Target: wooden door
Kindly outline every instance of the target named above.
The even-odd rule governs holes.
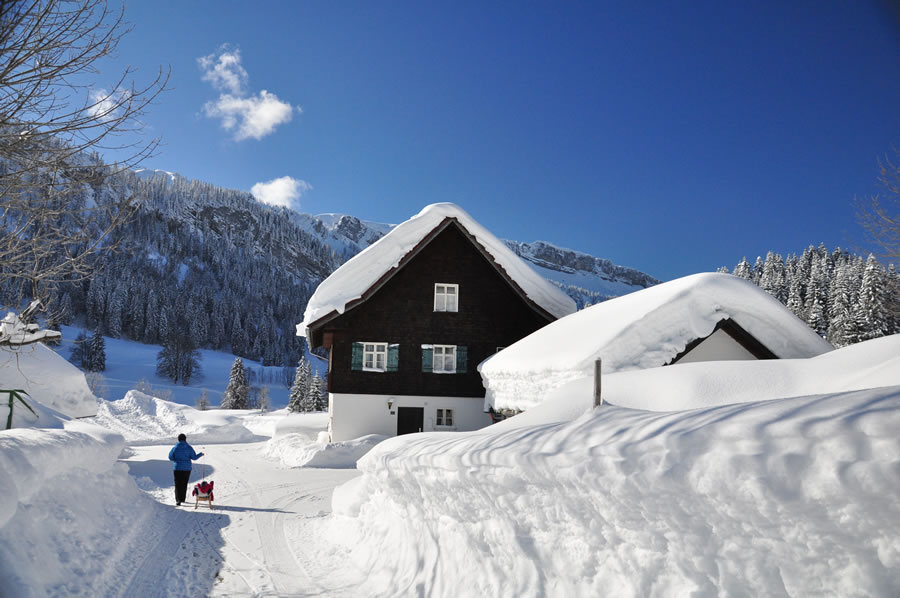
[[[423,428],[424,416],[424,408],[420,407],[399,407],[398,410],[397,436],[410,433],[421,432]]]

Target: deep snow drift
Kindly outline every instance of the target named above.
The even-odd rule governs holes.
[[[900,335],[848,347],[816,359],[767,362],[709,362],[610,375],[630,377],[618,387],[620,399],[667,406],[669,414],[605,405],[593,411],[584,396],[561,396],[482,432],[408,435],[385,441],[358,462],[364,475],[335,490],[335,517],[322,523],[323,535],[340,539],[359,567],[369,572],[374,594],[418,595],[424,587],[431,596],[556,596],[784,595],[891,596],[900,594],[900,505],[890,498],[900,493]],[[757,402],[752,393],[803,392],[814,388],[818,395]],[[748,392],[739,385],[761,375]],[[460,586],[458,571],[468,571],[465,587]],[[762,365],[780,369],[774,374],[757,369]],[[721,406],[683,410],[700,404]]]
[[[425,587],[429,596],[614,596],[737,595],[760,596],[896,596],[900,591],[900,492],[900,387],[661,414],[611,407],[600,408],[570,423],[510,429],[499,434],[484,433],[411,435],[383,442],[358,463],[365,475],[337,489],[333,506],[339,515],[325,525],[328,533],[350,547],[361,568],[369,571],[374,595],[420,595]]]

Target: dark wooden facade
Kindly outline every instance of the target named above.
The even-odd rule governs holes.
[[[447,219],[435,229],[393,270],[385,275],[361,298],[339,315],[333,312],[310,325],[312,343],[329,349],[329,391],[333,393],[395,395],[483,397],[485,392],[477,365],[487,357],[556,319],[531,301],[455,219]],[[397,372],[358,371],[351,368],[353,342],[385,342],[399,345]],[[422,372],[422,344],[467,346],[467,367],[465,373],[445,374]],[[459,306],[457,312],[434,312],[434,288],[436,283],[459,284]]]

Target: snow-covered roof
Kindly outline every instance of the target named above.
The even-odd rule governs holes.
[[[297,325],[297,335],[308,336],[310,325],[332,312],[343,313],[351,302],[358,299],[386,274],[396,267],[431,232],[449,218],[455,219],[477,242],[494,261],[531,301],[555,317],[561,317],[572,313],[577,309],[574,301],[558,288],[539,275],[501,241],[457,205],[450,203],[437,203],[425,207],[420,213],[392,229],[389,233],[345,263],[320,284],[307,305],[303,322]]]
[[[592,375],[595,359],[602,358],[602,372],[607,373],[663,366],[677,356],[693,341],[709,336],[721,320],[731,319],[779,358],[813,357],[834,348],[773,297],[749,281],[728,274],[702,273],[678,279],[606,301],[556,321],[515,343],[482,363],[479,367],[487,392],[486,402],[497,407],[511,408],[515,405],[537,403],[551,391],[577,378]]]

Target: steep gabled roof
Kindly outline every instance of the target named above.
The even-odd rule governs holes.
[[[426,246],[429,241],[448,226],[457,226],[485,256],[503,278],[537,310],[557,318],[576,312],[576,305],[572,299],[537,273],[502,242],[459,207],[451,202],[428,205],[420,213],[397,226],[386,235],[340,267],[320,284],[307,305],[303,322],[297,325],[297,334],[309,338],[310,329],[342,313],[364,300],[382,285],[404,264]]]
[[[834,348],[773,297],[749,281],[728,274],[704,273],[685,277],[603,302],[556,321],[515,343],[482,363],[479,368],[487,390],[488,402],[503,408],[527,408],[553,389],[578,378],[592,376],[595,359],[601,358],[603,373],[659,367],[679,357],[691,343],[708,336],[726,321],[731,321],[777,358],[799,358],[816,356]]]

